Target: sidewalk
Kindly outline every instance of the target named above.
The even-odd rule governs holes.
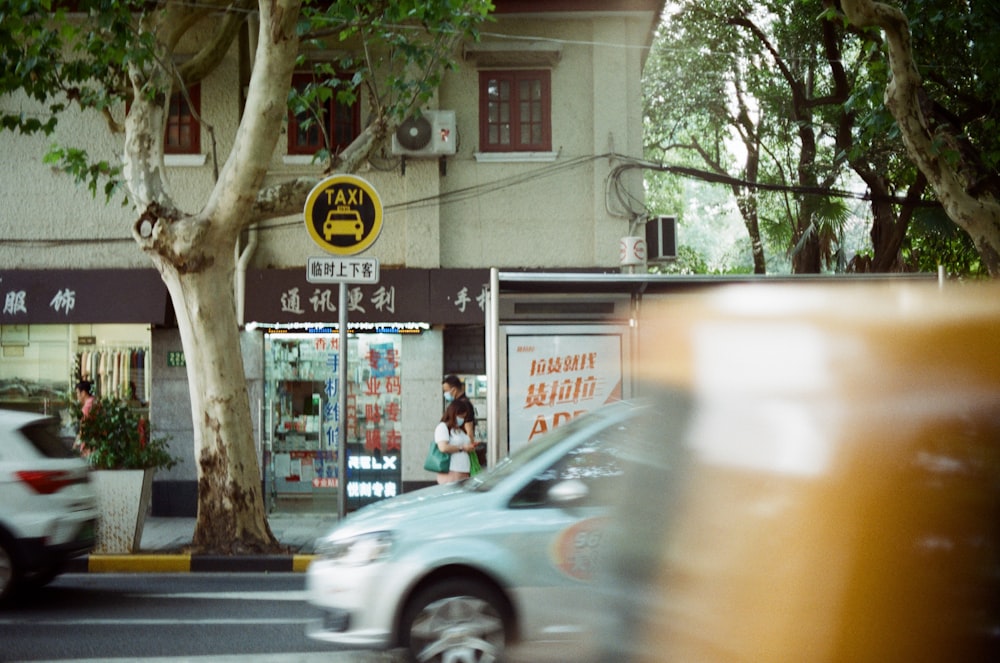
[[[195,518],[146,517],[139,552],[127,555],[93,554],[71,560],[66,572],[303,572],[313,557],[316,540],[328,532],[338,521],[336,514],[271,514],[268,518],[272,532],[279,541],[290,548],[291,554],[234,556],[218,555],[192,555],[181,551],[191,544],[195,525]]]

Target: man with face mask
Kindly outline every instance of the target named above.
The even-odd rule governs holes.
[[[442,386],[444,398],[447,404],[457,400],[461,400],[469,403],[470,417],[463,424],[463,428],[471,440],[475,441],[475,409],[465,392],[464,383],[455,374],[449,374],[443,378]]]

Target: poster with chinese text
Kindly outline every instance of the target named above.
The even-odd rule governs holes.
[[[576,417],[622,397],[622,337],[616,334],[563,334],[511,335],[507,336],[508,404],[508,438],[511,453],[533,441],[539,436]]]

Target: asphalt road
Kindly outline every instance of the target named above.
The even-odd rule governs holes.
[[[357,663],[387,663],[400,660],[384,653],[333,650],[329,644],[312,641],[304,633],[306,623],[317,614],[305,601],[303,574],[240,574],[89,574],[67,574],[15,605],[0,609],[0,661],[187,661],[197,657],[198,663],[238,661]]]

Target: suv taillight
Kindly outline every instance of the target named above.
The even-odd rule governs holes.
[[[85,477],[73,476],[68,472],[57,470],[46,471],[40,470],[26,470],[15,472],[19,479],[31,487],[35,492],[46,495],[55,493],[67,486],[87,481]]]

